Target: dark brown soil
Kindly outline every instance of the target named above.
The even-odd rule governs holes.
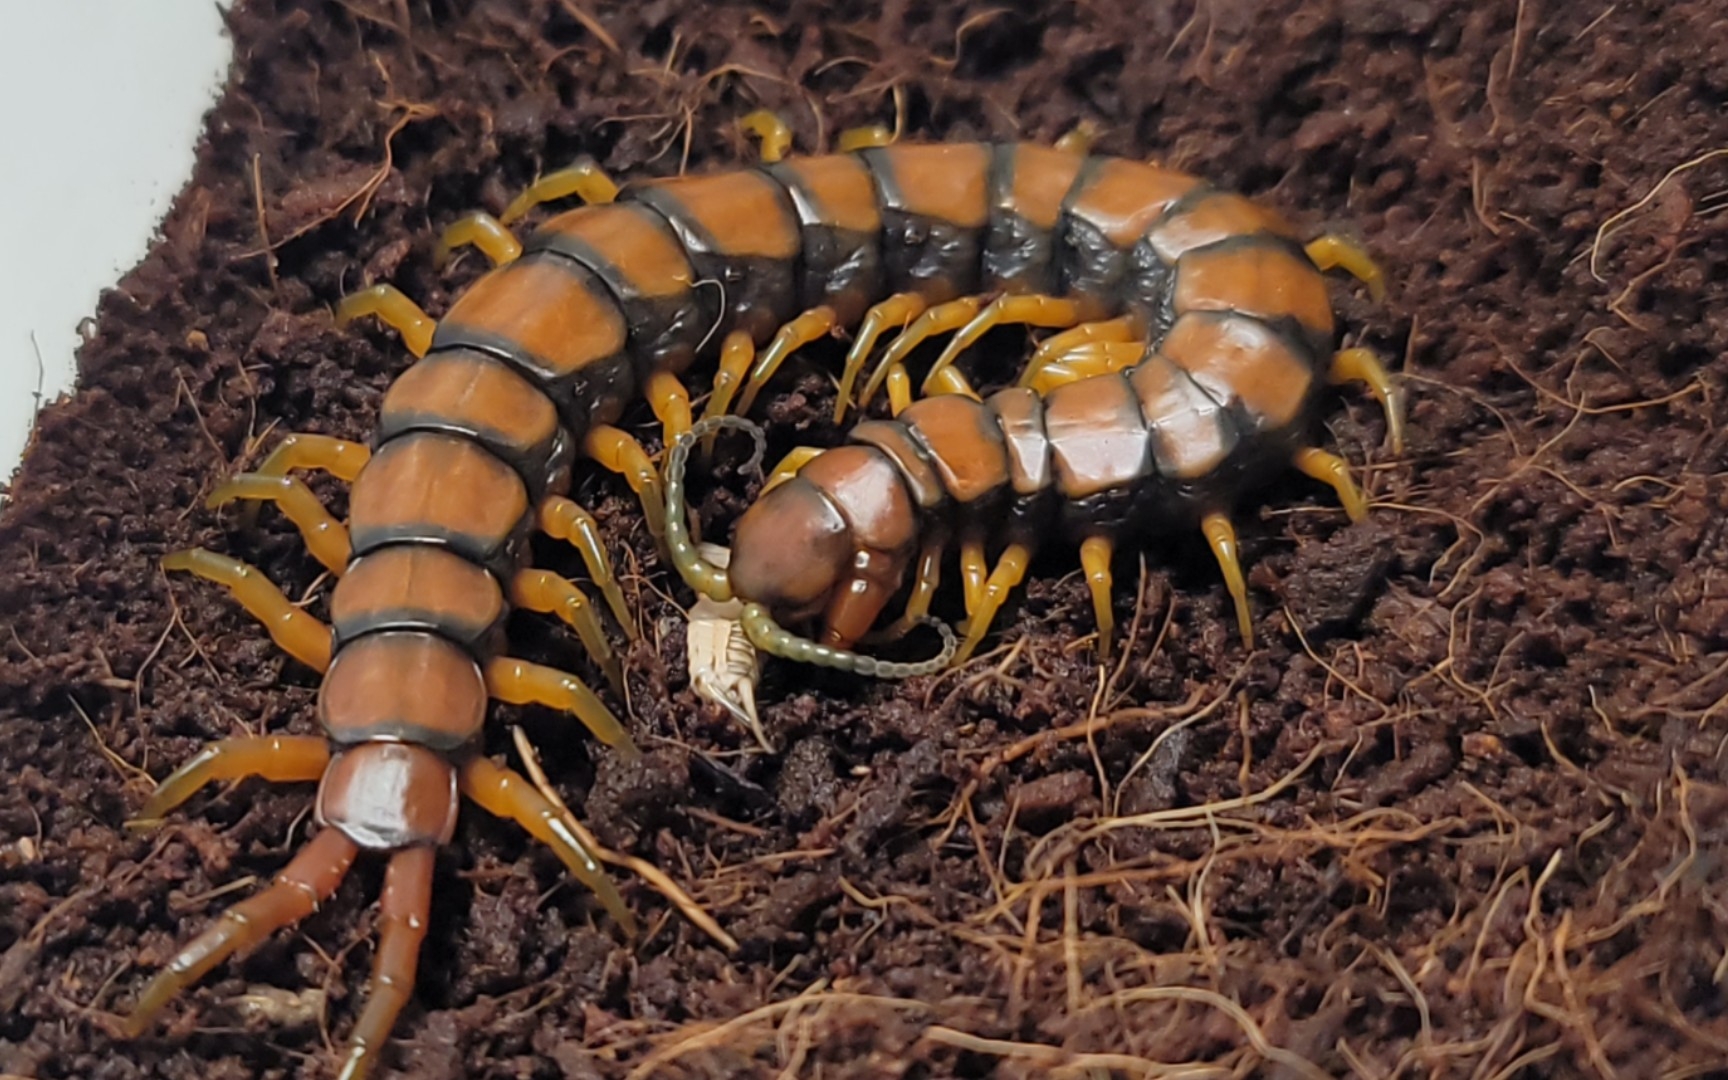
[[[1392,301],[1378,309],[1341,286],[1350,336],[1394,358],[1413,395],[1409,452],[1392,458],[1373,403],[1347,393],[1329,416],[1329,442],[1357,466],[1377,505],[1356,527],[1298,476],[1240,514],[1261,639],[1247,654],[1204,546],[1184,539],[1120,561],[1119,618],[1138,630],[1126,662],[1102,676],[1083,645],[1091,609],[1067,554],[1051,553],[985,656],[958,672],[896,687],[772,666],[762,689],[772,757],[688,692],[674,579],[655,562],[628,493],[601,474],[578,485],[625,560],[646,641],[629,653],[630,721],[648,759],[629,769],[556,715],[504,709],[487,749],[507,753],[509,721],[524,722],[559,789],[604,842],[665,869],[740,942],[729,954],[638,879],[620,879],[648,929],[633,943],[518,829],[469,812],[447,851],[418,990],[387,1060],[412,1077],[819,1076],[1728,1076],[1728,738],[1728,450],[1721,427],[1728,362],[1728,156],[1728,58],[1728,20],[1717,3],[1332,2],[1000,5],[786,0],[749,4],[260,0],[230,16],[238,60],[195,172],[149,258],[104,298],[75,398],[47,410],[0,527],[0,1073],[49,1078],[324,1076],[368,974],[378,867],[368,863],[308,922],[205,980],[144,1040],[116,1040],[112,1021],[183,938],[274,871],[306,836],[309,790],[248,783],[200,797],[152,836],[121,828],[151,784],[206,740],[251,731],[312,731],[315,683],[217,588],[157,569],[162,552],[201,543],[245,557],[320,611],[327,584],[279,514],[248,531],[200,499],[289,429],[365,437],[382,389],[409,358],[390,333],[332,328],[329,307],[347,289],[385,279],[441,312],[478,264],[432,269],[435,231],[471,207],[496,209],[537,172],[587,151],[624,177],[733,166],[747,154],[733,120],[761,103],[783,111],[808,149],[845,126],[892,119],[897,88],[915,138],[1050,137],[1089,117],[1109,152],[1156,156],[1363,239],[1390,269]],[[775,388],[775,443],[834,437],[820,418],[833,393],[815,360]],[[522,650],[591,671],[566,635],[522,619]],[[716,524],[747,488],[725,471],[704,512]]]

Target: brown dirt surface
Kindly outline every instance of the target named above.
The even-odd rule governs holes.
[[[157,568],[163,552],[198,543],[236,554],[321,611],[329,585],[278,513],[249,530],[201,499],[288,430],[366,437],[383,389],[409,358],[391,332],[332,327],[330,305],[360,284],[390,280],[438,314],[479,266],[432,267],[436,230],[585,152],[624,178],[733,167],[750,157],[733,121],[758,104],[780,109],[808,150],[848,126],[903,117],[913,138],[1053,138],[1082,118],[1098,124],[1103,151],[1159,158],[1366,241],[1394,283],[1381,308],[1340,283],[1347,336],[1392,358],[1412,395],[1408,452],[1391,456],[1376,406],[1350,391],[1328,413],[1326,442],[1352,461],[1376,505],[1356,526],[1297,475],[1239,512],[1260,638],[1247,653],[1204,545],[1185,537],[1119,560],[1118,620],[1135,631],[1123,661],[1102,673],[1085,647],[1091,608],[1069,553],[1049,552],[979,660],[945,676],[884,685],[771,664],[761,690],[772,756],[687,689],[676,582],[655,560],[633,501],[614,478],[584,472],[577,488],[620,554],[646,642],[628,653],[630,724],[648,756],[629,768],[556,715],[500,708],[486,751],[510,753],[509,723],[524,723],[560,793],[606,844],[663,868],[738,940],[729,953],[635,877],[617,873],[646,930],[633,942],[520,830],[470,811],[439,859],[435,908],[418,984],[386,1061],[422,1078],[1116,1076],[1728,1077],[1728,1051],[1728,541],[1723,386],[1728,367],[1728,18],[1713,1],[1295,0],[1273,3],[737,2],[257,0],[228,16],[238,59],[195,168],[148,258],[103,299],[75,396],[46,410],[0,528],[0,1073],[99,1080],[325,1076],[369,975],[379,867],[368,860],[316,916],[200,982],[141,1040],[119,1040],[113,1022],[179,942],[277,870],[307,835],[310,790],[248,783],[202,794],[152,834],[123,829],[152,783],[210,739],[257,731],[312,732],[316,677],[286,658],[219,588]],[[836,436],[823,418],[833,393],[819,354],[772,389],[774,449]],[[521,650],[593,674],[565,633],[519,619]],[[724,468],[702,487],[710,529],[723,527],[749,485]],[[341,485],[313,484],[340,513]]]

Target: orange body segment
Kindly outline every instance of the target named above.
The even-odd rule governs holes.
[[[1267,429],[1282,428],[1298,417],[1316,383],[1315,373],[1291,341],[1257,320],[1231,315],[1194,312],[1179,318],[1158,349],[1161,353],[1188,374],[1211,397],[1226,404],[1237,401]]]
[[[1157,166],[1120,159],[1092,158],[1079,179],[1077,190],[1069,196],[1068,211],[1096,227],[1108,241],[1124,251],[1138,241],[1175,201],[1197,186],[1199,181],[1190,176]]]
[[[568,259],[546,254],[530,254],[484,275],[457,301],[440,324],[433,347],[459,344],[500,349],[544,380],[556,384],[584,374],[586,370],[609,360],[622,361],[626,340],[626,325],[617,303],[593,274]]]
[[[994,422],[990,413],[973,400],[956,395],[944,395],[915,402],[899,416],[902,422],[917,429],[929,451],[945,491],[958,502],[971,503],[1000,490],[1010,481],[1007,453],[1001,430]]]
[[[318,696],[319,719],[334,743],[349,744],[371,739],[408,740],[437,750],[452,751],[468,744],[482,729],[487,702],[487,687],[474,657],[460,647],[440,637],[423,632],[395,631],[365,635],[341,648],[329,668]]]
[[[1216,245],[1186,254],[1178,267],[1173,306],[1178,316],[1195,311],[1232,311],[1270,322],[1286,317],[1294,319],[1316,341],[1330,342],[1334,331],[1334,317],[1324,281],[1300,250],[1284,243],[1246,240]]]
[[[509,466],[468,440],[432,433],[416,433],[385,443],[353,488],[350,503],[350,530],[356,552],[363,553],[386,544],[420,537],[440,542],[487,566],[513,558],[510,548],[525,527],[529,504],[524,482]]]
[[[489,634],[499,629],[507,609],[498,580],[481,567],[442,547],[419,544],[399,544],[384,547],[356,559],[336,586],[331,599],[331,618],[340,638],[346,641],[380,629],[421,629],[439,632],[473,649],[482,645]]]
[[[378,851],[447,843],[456,825],[458,805],[455,770],[442,755],[415,742],[373,741],[342,749],[332,758],[318,793],[317,811],[320,822],[340,830],[362,849]]]
[[[964,229],[982,229],[989,217],[988,195],[989,149],[984,144],[965,143],[957,144],[899,144],[869,151],[883,173],[891,177],[892,190],[885,193],[885,203],[910,215],[937,220]]]
[[[1293,228],[1278,214],[1234,193],[1213,191],[1185,201],[1150,229],[1147,238],[1160,257],[1172,265],[1189,252],[1233,237],[1268,234],[1293,241],[1298,237]]]
[[[1013,147],[1013,171],[1011,184],[1000,194],[997,205],[1001,210],[1017,215],[1038,229],[1053,230],[1057,225],[1064,201],[1085,162],[1086,157],[1055,148],[1022,142]]]

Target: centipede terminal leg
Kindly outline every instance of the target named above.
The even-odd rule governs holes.
[[[834,420],[836,424],[843,422],[845,412],[851,401],[858,377],[881,335],[890,327],[897,325],[904,327],[923,313],[927,307],[926,301],[918,294],[907,292],[896,294],[874,305],[865,313],[844,363],[836,404]]]
[[[370,1073],[401,1011],[411,997],[418,967],[418,957],[427,931],[436,854],[432,847],[416,847],[396,852],[389,860],[379,904],[379,936],[365,1005],[351,1035],[337,1080],[361,1080]]]
[[[621,666],[605,637],[593,606],[574,582],[545,570],[530,568],[518,572],[510,583],[511,603],[525,610],[554,615],[574,631],[593,660],[598,665],[615,692],[622,695],[624,690]]]
[[[1106,661],[1111,657],[1114,620],[1112,593],[1113,584],[1111,565],[1115,546],[1110,538],[1100,535],[1085,538],[1080,547],[1080,558],[1092,598],[1098,630],[1098,653],[1101,661]]]
[[[576,548],[592,581],[600,590],[615,618],[632,640],[638,637],[636,627],[601,538],[598,524],[589,512],[579,504],[563,496],[549,496],[540,503],[536,510],[536,521],[540,530],[550,537],[564,541]]]
[[[332,649],[331,629],[316,617],[291,603],[278,587],[257,568],[233,558],[200,548],[172,552],[162,558],[161,564],[165,570],[190,572],[199,577],[226,587],[244,609],[262,623],[278,646],[302,663],[321,672],[329,666]]]
[[[1228,591],[1232,597],[1245,647],[1252,649],[1254,642],[1252,618],[1247,596],[1245,580],[1240,560],[1240,549],[1234,528],[1228,517],[1221,512],[1211,512],[1202,518],[1202,530],[1222,571]]]
[[[610,710],[579,678],[567,672],[513,657],[498,657],[488,662],[484,670],[488,691],[493,698],[514,705],[539,704],[573,715],[600,741],[630,756],[638,753],[628,733]]]
[[[318,833],[276,877],[270,887],[224,911],[217,922],[181,949],[141,994],[133,1011],[125,1020],[125,1034],[137,1038],[170,1000],[229,956],[256,946],[276,931],[306,917],[333,894],[349,870],[357,853],[356,845],[337,829],[327,828]]]
[[[608,204],[616,199],[620,187],[591,159],[584,158],[567,167],[542,176],[512,200],[500,216],[501,224],[508,226],[521,219],[538,205],[572,196],[578,196],[587,204]]]
[[[415,357],[423,357],[430,347],[436,327],[435,321],[415,302],[393,285],[378,284],[342,297],[335,309],[335,319],[337,327],[344,327],[361,317],[375,316],[399,332],[405,345]]]
[[[515,771],[495,764],[484,757],[476,757],[463,766],[458,775],[459,790],[468,798],[495,816],[515,821],[539,841],[551,848],[573,875],[595,894],[610,914],[631,934],[635,933],[636,923],[633,915],[594,857],[559,816],[555,808]]]
[[[487,256],[494,267],[512,262],[522,254],[522,246],[510,229],[496,218],[486,212],[475,212],[458,219],[442,231],[434,251],[434,265],[441,268],[447,264],[455,251],[466,246],[474,246]]]
[[[1335,455],[1316,448],[1305,448],[1297,451],[1292,462],[1304,474],[1333,488],[1351,521],[1361,521],[1366,515],[1366,504],[1350,473],[1348,463]]]
[[[320,736],[273,735],[238,737],[210,742],[160,783],[130,825],[134,827],[157,822],[210,782],[235,780],[256,776],[273,783],[311,782],[320,779],[328,765],[330,754],[328,741]]]
[[[650,532],[657,540],[664,536],[665,513],[664,492],[659,472],[640,443],[627,433],[610,425],[596,425],[585,438],[585,448],[588,455],[604,468],[622,475],[639,497]]]

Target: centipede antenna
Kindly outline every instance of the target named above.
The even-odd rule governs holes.
[[[928,616],[920,617],[919,622],[933,627],[943,638],[943,647],[937,655],[927,660],[912,662],[889,661],[821,644],[788,631],[776,623],[765,607],[754,603],[744,605],[739,617],[749,639],[758,649],[784,659],[850,672],[872,678],[897,680],[936,673],[947,666],[959,649],[959,639],[946,623]]]
[[[766,450],[766,436],[760,426],[742,417],[731,415],[719,415],[706,418],[695,424],[674,443],[667,456],[665,471],[666,544],[673,564],[692,589],[720,604],[733,598],[727,571],[704,559],[690,535],[684,477],[690,451],[698,441],[724,428],[730,428],[748,433],[754,441],[754,451],[744,466],[746,471],[758,469]]]

